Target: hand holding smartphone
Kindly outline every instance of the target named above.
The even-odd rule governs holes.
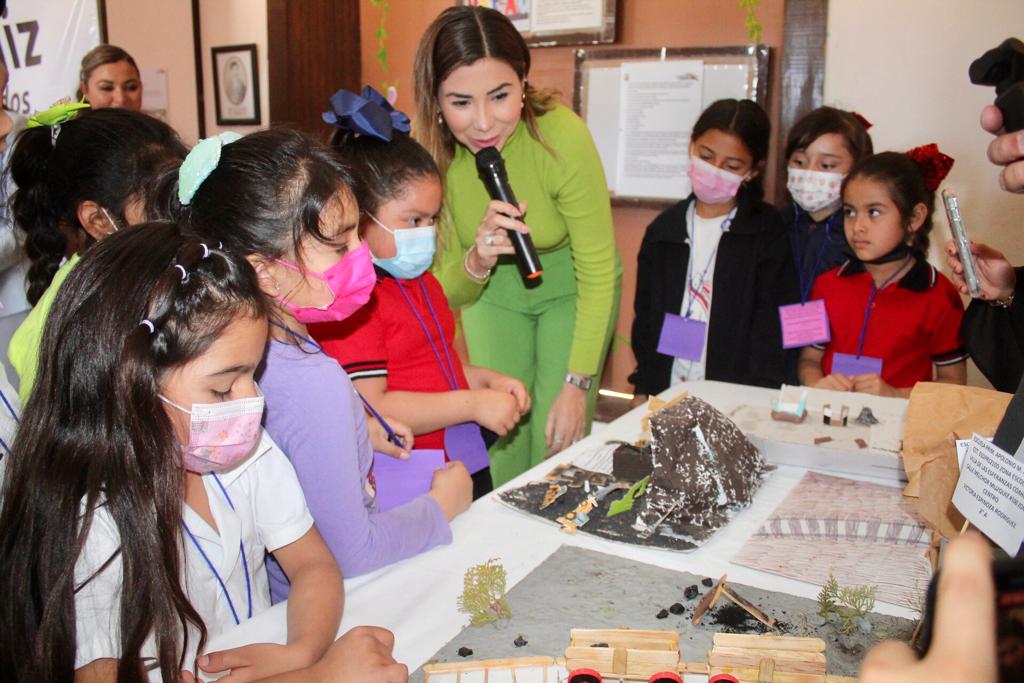
[[[981,287],[977,272],[976,263],[970,249],[970,245],[957,196],[947,189],[943,189],[941,194],[951,232],[963,270],[963,276],[968,288],[969,293],[972,298],[978,298],[981,294]]]

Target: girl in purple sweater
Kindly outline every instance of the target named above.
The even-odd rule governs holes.
[[[368,301],[375,279],[368,249],[358,236],[359,213],[351,188],[354,181],[326,147],[288,128],[259,131],[236,141],[213,138],[202,141],[189,156],[179,173],[179,198],[191,229],[207,240],[223,242],[225,249],[244,254],[256,270],[263,292],[274,301],[276,314],[259,382],[266,401],[265,429],[294,464],[312,516],[346,577],[358,575],[451,541],[449,521],[470,506],[472,487],[470,477],[460,461],[436,472],[430,492],[381,514],[376,507],[372,471],[373,454],[364,407],[349,378],[335,360],[323,354],[306,329],[306,324],[344,319]],[[288,597],[288,579],[280,569],[268,562],[272,595],[275,602]]]

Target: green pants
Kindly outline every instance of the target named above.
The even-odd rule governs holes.
[[[545,429],[550,408],[564,386],[575,323],[576,281],[569,247],[540,255],[544,272],[540,286],[526,288],[514,263],[503,263],[496,268],[488,285],[478,301],[462,310],[461,317],[471,363],[517,378],[525,384],[532,398],[532,408],[513,432],[499,440],[490,450],[492,479],[496,488],[544,459],[546,454]],[[589,434],[600,377],[596,377],[587,399],[585,432]],[[602,352],[602,365],[616,320],[620,288],[617,281],[615,301]]]

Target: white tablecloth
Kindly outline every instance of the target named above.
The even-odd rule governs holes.
[[[817,586],[729,563],[757,527],[776,509],[807,469],[781,465],[766,481],[751,504],[699,549],[686,553],[634,546],[601,539],[582,533],[570,536],[547,522],[500,504],[492,494],[474,503],[470,509],[452,522],[453,543],[346,582],[346,604],[339,634],[362,623],[383,626],[395,632],[395,658],[415,670],[467,625],[467,617],[457,611],[456,601],[462,590],[464,570],[496,556],[507,570],[509,589],[563,544],[570,544],[662,567],[709,576],[728,574],[731,581],[814,599],[819,590]],[[647,410],[640,406],[573,446],[508,483],[511,488],[543,477],[556,463],[573,461],[580,453],[612,439],[635,440],[640,432],[640,420]],[[285,604],[280,604],[210,641],[208,652],[255,642],[286,642]],[[662,394],[664,399],[685,390],[723,409],[740,401],[764,400],[765,406],[776,391],[704,381],[675,386]],[[875,611],[911,618],[917,615],[906,608],[879,602]],[[888,481],[845,475],[871,482],[892,484]]]

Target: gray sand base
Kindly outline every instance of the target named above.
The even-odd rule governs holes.
[[[762,633],[765,627],[752,619],[744,619],[730,603],[722,601],[705,615],[699,627],[690,623],[699,595],[687,601],[683,591],[695,583],[701,595],[710,589],[700,583],[705,577],[669,570],[571,546],[562,546],[507,593],[513,617],[500,623],[476,627],[468,627],[436,653],[431,661],[446,662],[543,655],[556,657],[564,655],[571,628],[624,628],[674,630],[680,634],[680,648],[685,661],[704,661],[715,632]],[[908,641],[915,625],[911,620],[874,613],[870,615],[871,635],[858,629],[851,635],[837,636],[829,626],[820,625],[817,602],[813,600],[732,583],[740,594],[782,624],[775,634],[824,638],[830,674],[855,676],[868,647],[879,639],[892,638]],[[657,620],[656,614],[678,602],[685,608],[684,613]],[[474,654],[463,659],[456,654],[460,647],[472,648]],[[529,642],[524,646],[515,648],[514,641],[520,635]],[[419,670],[409,678],[415,683],[423,680]]]

